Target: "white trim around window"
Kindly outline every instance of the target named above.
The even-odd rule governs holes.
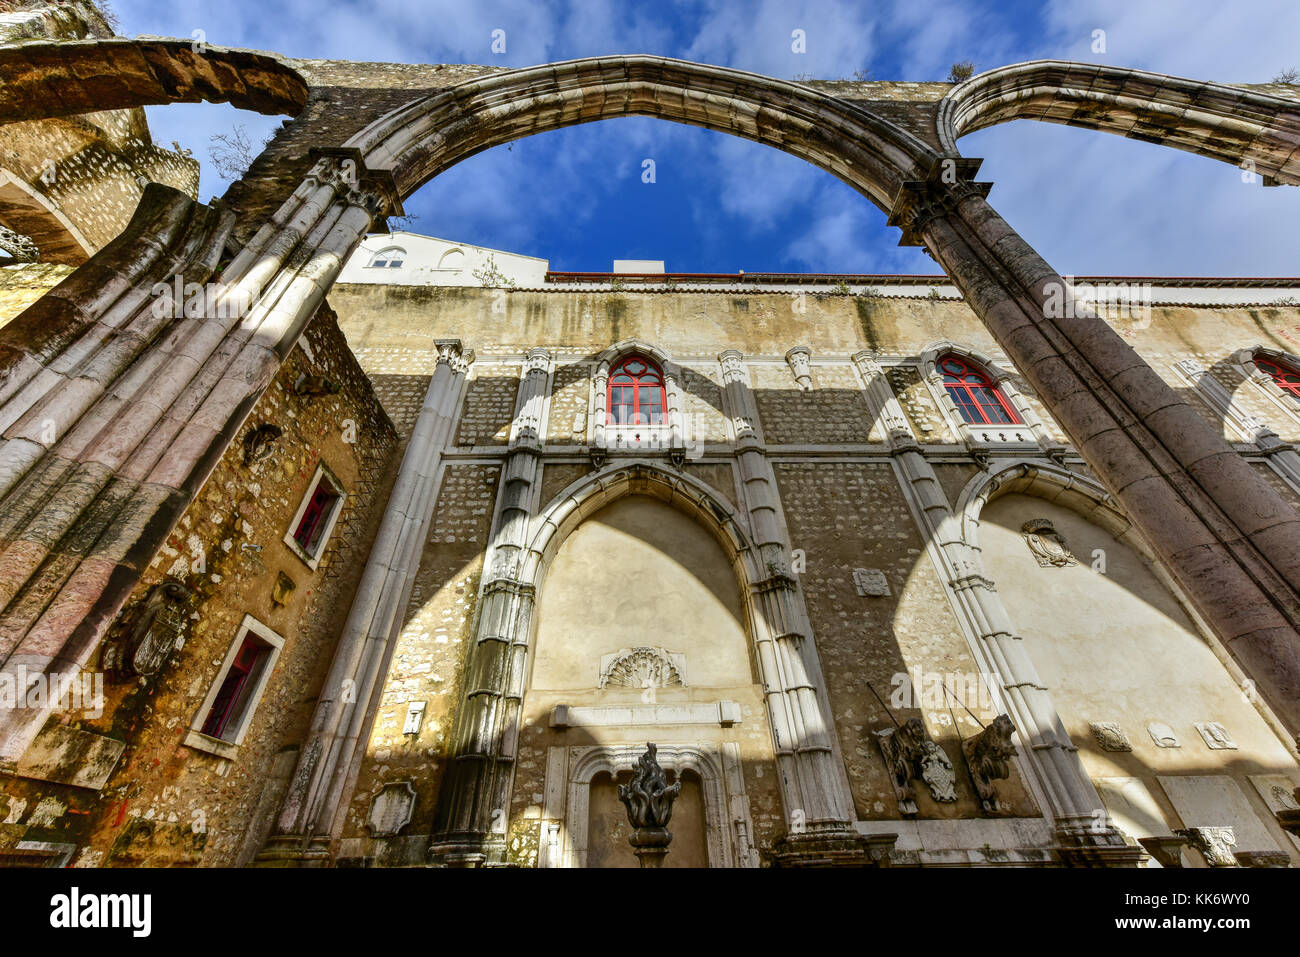
[[[282,540],[294,554],[314,571],[318,568],[346,499],[346,494],[341,483],[324,464],[319,463]],[[305,514],[321,482],[325,482],[337,497],[329,507],[329,512],[323,517],[320,531],[310,549],[299,542],[296,535]]]
[[[187,746],[228,759],[234,758],[251,725],[253,716],[278,661],[284,642],[283,638],[250,615],[246,614],[220,668],[182,743]],[[250,633],[269,650],[268,654],[261,660],[251,688],[240,692],[241,700],[235,704],[237,709],[221,738],[204,734],[202,730],[234,662]]]

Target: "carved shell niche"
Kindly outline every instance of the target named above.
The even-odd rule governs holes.
[[[603,657],[598,687],[659,688],[685,686],[684,673],[684,655],[672,653],[662,648],[636,647],[624,649]]]

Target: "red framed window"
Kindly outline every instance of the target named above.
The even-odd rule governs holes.
[[[1295,371],[1272,360],[1257,356],[1254,360],[1256,367],[1269,375],[1277,386],[1295,400],[1300,402],[1300,374]]]
[[[331,485],[326,476],[322,474],[300,519],[293,536],[295,540],[308,554],[314,555],[333,509],[341,496]]]
[[[228,734],[236,731],[242,714],[271,649],[252,634],[248,634],[226,674],[201,729],[204,735],[225,740]]]
[[[937,364],[943,378],[945,389],[956,405],[965,422],[969,424],[986,425],[1024,424],[1001,392],[983,371],[954,355],[946,355]]]
[[[666,394],[662,373],[651,361],[637,354],[625,358],[611,371],[608,390],[607,425],[657,425],[665,423]]]

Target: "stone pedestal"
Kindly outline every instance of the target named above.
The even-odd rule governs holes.
[[[332,861],[329,853],[328,838],[324,836],[311,836],[296,834],[281,834],[270,837],[249,866],[255,867],[304,868],[318,868],[331,866]]]
[[[898,835],[893,833],[864,835],[850,828],[814,828],[802,833],[788,834],[776,842],[767,856],[770,866],[777,868],[862,868],[891,866],[891,855]]]
[[[635,828],[628,841],[632,846],[641,868],[661,869],[673,836],[666,827]]]

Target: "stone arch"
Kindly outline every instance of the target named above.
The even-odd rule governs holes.
[[[618,116],[642,115],[708,128],[772,146],[808,161],[839,178],[888,213],[904,181],[922,179],[937,157],[933,149],[909,132],[854,105],[801,85],[742,71],[656,56],[641,55],[588,58],[509,71],[466,81],[391,111],[349,139],[345,146],[359,150],[368,168],[390,170],[403,197],[408,196],[434,176],[473,154],[527,135]]]
[[[0,222],[19,233],[30,237],[40,250],[42,261],[78,265],[86,261],[95,248],[74,222],[47,197],[31,185],[5,170],[0,170]]]
[[[1271,347],[1261,345],[1239,350],[1228,359],[1241,376],[1242,384],[1253,383],[1283,415],[1293,420],[1300,419],[1300,406],[1280,389],[1269,374],[1258,368],[1255,361],[1256,356],[1273,359],[1283,365],[1300,371],[1300,357]]]
[[[1257,171],[1278,183],[1300,185],[1300,156],[1294,148],[1300,133],[1300,104],[1257,88],[1198,81],[1137,70],[1066,61],[1038,60],[992,69],[957,85],[941,100],[937,120],[938,139],[946,152],[958,155],[957,139],[968,133],[1016,119],[1030,119],[1099,130],[1190,152],[1235,165],[1249,160]]]
[[[561,491],[539,512],[534,532],[522,561],[518,581],[525,587],[540,589],[549,563],[565,540],[580,523],[605,506],[627,495],[640,494],[658,499],[697,521],[714,536],[731,561],[742,593],[748,593],[768,575],[762,570],[758,552],[742,523],[739,513],[715,490],[696,478],[669,470],[654,462],[638,459],[591,474],[576,481]]]
[[[1168,832],[1174,815],[1183,813],[1176,799],[1163,805],[1150,821],[1136,821],[1114,797],[1119,781],[1137,781],[1154,795],[1167,775],[1223,773],[1249,792],[1248,774],[1294,767],[1295,751],[1276,713],[1258,696],[1240,694],[1248,678],[1144,540],[1095,481],[1051,463],[1021,462],[971,479],[960,497],[961,541],[975,574],[986,581],[992,600],[983,602],[1013,635],[1021,663],[1021,686],[1032,685],[1038,698],[1032,718],[1041,730],[1049,718],[1055,753],[1037,743],[1021,752],[1054,806],[1063,803],[1059,794],[1097,795],[1093,806],[1133,839]],[[1077,559],[1073,568],[1035,568],[1021,539],[1026,518],[1045,514],[1066,537]],[[1234,731],[1240,749],[1225,766],[1206,767],[1197,736],[1211,719]],[[1034,498],[1074,513],[1083,521],[1070,524],[1060,511],[1010,503],[984,518],[988,506],[1009,495]],[[1051,764],[1064,757],[1078,766],[1082,779],[1072,784],[1051,776]],[[1015,724],[1021,688],[1013,688],[999,658],[994,660]],[[1108,568],[1088,567],[1098,546],[1105,550]],[[1157,729],[1177,731],[1172,745],[1161,742]],[[1044,599],[1072,595],[1073,606]],[[1270,816],[1259,821],[1272,829]],[[980,542],[981,524],[989,531]],[[1133,831],[1131,825],[1157,829]]]
[[[1011,442],[1046,442],[1046,432],[1041,419],[1015,384],[1013,371],[1004,368],[983,352],[947,340],[931,343],[920,355],[921,375],[929,386],[935,400],[944,411],[951,426],[967,444],[988,442],[991,434],[997,432],[1011,432]],[[1021,419],[1023,426],[1005,426],[1000,428],[973,426],[965,421],[943,384],[943,377],[937,368],[938,361],[947,354],[954,354],[975,364],[987,374],[992,384],[1003,393]]]
[[[1248,677],[1198,611],[1185,590],[1160,560],[1154,549],[1130,520],[1117,506],[1112,495],[1100,483],[1054,462],[1020,460],[995,467],[972,478],[958,496],[954,513],[959,522],[960,540],[977,575],[988,576],[980,557],[982,550],[979,543],[980,516],[986,506],[1004,495],[1017,494],[1031,496],[1068,509],[1137,553],[1157,580],[1173,597],[1234,680],[1240,685]],[[1255,700],[1255,705],[1269,724],[1285,737],[1277,717],[1263,700]]]
[[[0,49],[0,75],[5,93],[0,99],[0,122],[75,115],[109,110],[184,102],[227,102],[237,108],[267,114],[298,114],[308,101],[308,83],[301,73],[275,54],[213,46],[189,40],[112,38],[95,40],[32,42]]]
[[[656,756],[664,769],[679,775],[690,770],[700,777],[704,797],[709,867],[756,867],[758,854],[750,842],[752,823],[743,790],[735,794],[740,772],[733,756],[715,748],[689,745],[659,745]],[[569,768],[564,815],[564,834],[554,834],[552,846],[543,848],[538,860],[541,866],[584,866],[588,845],[588,805],[591,781],[602,772],[615,777],[621,772],[633,770],[644,746],[591,746],[575,755]]]
[[[786,813],[809,806],[848,806],[848,796],[837,791],[819,797],[799,788],[847,788],[847,781],[814,779],[803,769],[804,751],[829,751],[821,742],[835,740],[834,720],[821,703],[828,700],[819,670],[805,668],[785,644],[792,624],[785,618],[778,595],[795,584],[786,570],[767,565],[737,510],[715,490],[699,480],[652,461],[637,459],[587,475],[560,492],[540,511],[511,588],[528,596],[528,608],[534,608],[549,564],[569,534],[591,515],[624,496],[638,494],[656,498],[698,522],[714,537],[731,562],[739,590],[744,629],[752,657],[751,664],[766,702],[766,719],[771,730]],[[817,736],[803,749],[790,747],[800,732]],[[530,648],[535,621],[528,622],[529,639],[515,639]],[[805,810],[815,824],[822,816]]]

